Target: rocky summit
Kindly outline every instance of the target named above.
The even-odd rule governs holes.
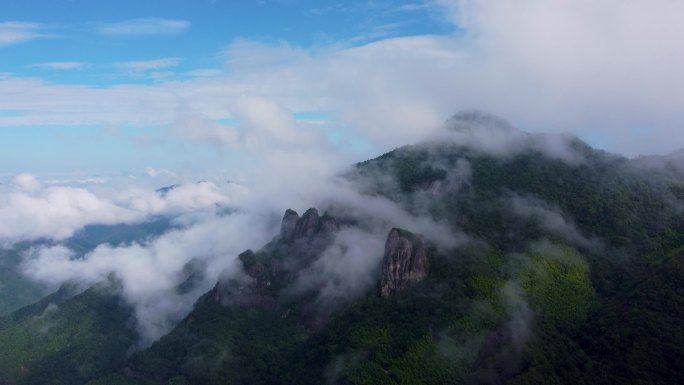
[[[281,228],[280,237],[282,241],[289,242],[300,240],[310,240],[314,237],[319,237],[326,238],[338,230],[339,226],[336,220],[332,217],[326,214],[320,216],[316,208],[309,208],[301,218],[296,211],[290,209],[286,210],[282,221]]]

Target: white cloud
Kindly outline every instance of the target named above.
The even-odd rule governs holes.
[[[115,63],[115,66],[122,69],[133,71],[144,71],[164,69],[176,66],[181,62],[181,58],[163,58],[159,59],[140,61],[131,61],[125,62]]]
[[[167,332],[190,311],[197,298],[211,288],[217,281],[219,274],[238,274],[240,270],[236,262],[236,255],[248,248],[254,248],[262,246],[274,232],[271,222],[262,220],[258,215],[237,213],[229,216],[211,216],[198,223],[186,228],[171,231],[145,244],[136,243],[120,247],[101,245],[82,258],[74,259],[72,251],[62,246],[42,247],[34,249],[26,257],[22,271],[29,277],[48,284],[57,285],[68,281],[91,285],[105,280],[112,275],[121,282],[123,297],[134,307],[138,329],[143,337],[142,344],[148,344]],[[182,271],[193,261],[195,286],[185,293],[180,293],[177,287],[190,277]]]
[[[468,29],[465,41],[477,55],[475,64],[483,68],[475,79],[485,87],[476,100],[483,105],[486,97],[494,97],[489,104],[500,114],[539,128],[550,127],[587,134],[598,133],[610,138],[611,143],[606,143],[611,150],[634,153],[672,150],[674,146],[681,146],[682,138],[677,122],[682,120],[682,111],[676,106],[684,103],[684,74],[677,69],[684,63],[684,47],[677,37],[684,33],[684,26],[676,17],[684,11],[684,3],[667,0],[645,2],[636,0],[576,1],[561,0],[543,1],[526,0],[514,2],[492,0],[472,1],[440,1],[451,13],[454,22]]]
[[[248,142],[263,141],[262,142],[284,145],[294,144],[300,146],[305,146],[311,144],[315,139],[313,136],[309,135],[297,125],[292,112],[275,102],[266,98],[242,95],[231,106],[232,115],[242,122],[246,129],[244,130],[250,137],[245,140]]]
[[[414,3],[409,3],[403,4],[399,6],[395,9],[396,11],[407,12],[411,12],[427,10],[433,9],[434,5],[428,2],[416,2]]]
[[[171,130],[174,135],[197,142],[226,148],[237,157],[229,166],[233,177],[242,177],[255,184],[261,189],[263,184],[271,185],[279,190],[278,183],[284,183],[296,190],[297,180],[304,179],[299,185],[310,183],[318,177],[323,179],[332,174],[342,166],[351,163],[352,159],[344,156],[325,139],[316,123],[296,121],[292,112],[270,99],[242,94],[228,107],[236,122],[229,124],[219,123],[195,113],[179,110],[179,117]]]
[[[39,63],[31,65],[30,67],[50,69],[57,70],[78,70],[83,69],[86,65],[86,63],[73,61],[67,61],[63,62],[51,62]]]
[[[127,20],[115,23],[101,25],[96,30],[101,34],[116,37],[134,37],[152,35],[171,35],[180,34],[186,31],[191,26],[190,22],[184,20],[157,18],[143,18]]]
[[[302,290],[320,289],[319,301],[325,304],[329,301],[348,300],[354,299],[367,292],[377,281],[384,250],[384,244],[387,233],[377,232],[368,232],[353,228],[344,228],[336,235],[334,241],[311,266],[301,272],[294,289],[295,291]]]
[[[440,129],[444,120],[459,107],[449,102],[449,90],[456,66],[465,61],[467,56],[459,51],[453,39],[445,37],[422,36],[390,39],[358,47],[346,48],[332,47],[314,52],[307,52],[285,45],[271,46],[238,42],[227,51],[229,66],[235,70],[234,84],[238,86],[251,84],[263,95],[267,95],[293,110],[315,111],[320,110],[333,111],[337,118],[357,129],[366,138],[386,149],[422,139]]]
[[[21,190],[29,191],[33,191],[39,189],[41,185],[34,176],[28,173],[22,173],[17,175],[12,178],[12,185],[16,186]]]
[[[125,185],[113,184],[110,180],[92,179],[81,181],[59,181],[49,180],[43,185],[33,175],[25,173],[16,176],[0,190],[0,217],[5,218],[0,225],[0,245],[10,245],[19,241],[40,239],[63,240],[70,237],[78,230],[90,224],[112,224],[141,222],[152,216],[161,215],[176,216],[188,214],[192,217],[207,212],[213,212],[232,203],[233,199],[239,199],[246,194],[244,187],[231,183],[218,184],[210,181],[195,183],[180,183],[163,195],[155,192],[154,188],[132,186],[130,180],[125,181]],[[162,171],[155,174],[169,176]],[[77,187],[64,184],[81,185]]]
[[[525,218],[536,219],[542,228],[558,236],[575,245],[592,249],[598,254],[604,253],[603,246],[600,240],[595,238],[588,238],[579,232],[572,220],[563,214],[559,208],[532,197],[526,197],[515,194],[511,194],[503,200],[513,213]]]
[[[153,177],[164,175],[173,176],[176,174],[169,170],[163,169],[156,169],[149,166],[145,168],[145,172],[148,176]]]
[[[190,112],[184,112],[178,116],[171,131],[174,135],[197,142],[219,145],[237,146],[240,141],[240,133],[234,125],[222,124],[198,114],[194,114]]]
[[[4,194],[0,197],[0,214],[4,219],[0,225],[0,239],[3,243],[16,241],[42,238],[63,239],[70,237],[78,229],[89,223],[99,223],[108,224],[124,222],[129,222],[136,219],[136,213],[116,205],[109,200],[99,198],[83,188],[59,187],[49,187],[42,191],[25,193],[19,192]]]
[[[219,69],[212,69],[208,68],[206,69],[198,69],[187,72],[185,75],[191,77],[215,77],[219,76],[223,74],[223,71]]]
[[[173,108],[178,104],[181,97],[161,87],[122,85],[105,88],[91,87],[79,85],[55,85],[33,78],[0,78],[0,99],[5,109],[18,110],[25,112],[20,116],[0,116],[0,126],[49,125],[93,125],[105,125],[116,126],[129,124],[142,125],[157,125],[171,122],[174,116]]]
[[[38,23],[20,22],[0,22],[0,47],[21,43],[40,38],[48,37],[47,35],[41,32],[42,25]]]

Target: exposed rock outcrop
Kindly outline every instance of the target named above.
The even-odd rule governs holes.
[[[283,217],[280,232],[272,241],[261,250],[256,253],[248,250],[239,255],[239,259],[245,274],[239,277],[220,280],[214,290],[214,299],[224,305],[255,306],[263,306],[275,303],[280,291],[295,280],[300,270],[312,262],[329,245],[339,228],[337,221],[326,213],[321,217],[315,208],[309,208],[301,218],[295,210],[287,209]]]
[[[320,238],[330,236],[339,229],[339,225],[335,219],[327,214],[320,216],[316,208],[309,208],[300,219],[298,215],[295,211],[288,209],[284,215],[281,227],[281,240],[288,242],[299,240],[310,240],[315,237]]]
[[[242,264],[246,275],[237,279],[230,279],[226,280],[220,279],[213,291],[214,300],[225,306],[232,305],[244,306],[265,305],[271,304],[275,301],[269,288],[275,272],[263,263],[251,249],[239,254],[238,259]]]
[[[281,225],[280,235],[281,239],[291,239],[294,235],[297,223],[301,219],[296,211],[289,209],[287,209],[282,220]]]
[[[388,297],[401,291],[412,283],[421,281],[428,275],[428,265],[427,254],[424,242],[421,236],[394,227],[390,232],[386,241],[385,250],[382,267],[382,276],[380,284],[382,297]]]

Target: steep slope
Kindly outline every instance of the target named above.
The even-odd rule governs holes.
[[[134,381],[144,384],[186,383],[201,384],[224,384],[279,383],[288,366],[287,352],[295,348],[308,338],[309,332],[317,327],[323,314],[316,314],[308,303],[309,294],[293,295],[286,290],[296,280],[298,272],[312,263],[331,241],[338,228],[337,220],[326,214],[321,216],[312,207],[301,216],[289,209],[283,217],[280,234],[257,253],[247,250],[239,256],[245,275],[237,278],[220,281],[214,289],[199,299],[193,311],[170,333],[147,350],[133,355],[122,372],[95,383],[130,383]]]

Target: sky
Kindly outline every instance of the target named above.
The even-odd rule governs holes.
[[[331,123],[332,106],[306,103],[290,104],[298,95],[274,95],[252,79],[241,79],[240,73],[258,66],[291,65],[301,57],[320,50],[327,54],[394,37],[449,33],[453,28],[446,19],[438,21],[440,11],[428,5],[387,1],[253,1],[96,1],[58,0],[49,2],[7,0],[0,5],[0,54],[3,60],[0,69],[0,172],[10,175],[22,172],[45,174],[137,173],[148,167],[173,168],[185,172],[235,170],[235,164],[250,159],[243,151],[207,145],[209,128],[196,129],[189,124],[238,123],[230,106],[239,98],[260,98],[289,114],[288,119]],[[369,156],[371,143],[340,127],[337,132],[325,133],[335,145],[358,156]]]
[[[237,180],[250,177],[249,167],[279,153],[299,155],[302,161],[312,149],[327,155],[324,164],[346,164],[372,157],[392,148],[425,139],[438,130],[451,115],[463,109],[480,109],[503,117],[525,131],[569,132],[600,148],[630,156],[670,152],[683,146],[684,64],[684,28],[676,16],[683,14],[684,4],[674,0],[537,1],[468,0],[344,1],[271,0],[251,1],[201,0],[92,1],[82,0],[4,0],[0,8],[0,174],[9,177],[24,172],[40,175],[139,175],[152,168],[187,175],[223,175]]]

